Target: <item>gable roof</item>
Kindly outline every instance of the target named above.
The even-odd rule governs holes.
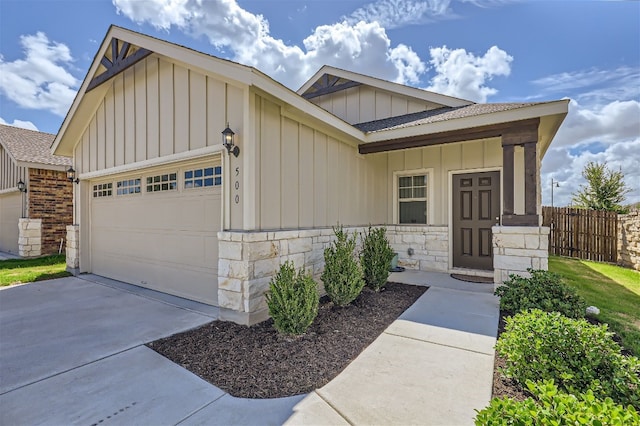
[[[489,125],[510,123],[515,124],[522,121],[535,118],[540,119],[539,139],[542,155],[546,151],[568,111],[568,100],[532,103],[477,104],[471,101],[444,95],[395,83],[325,65],[295,93],[291,90],[255,68],[223,59],[160,39],[112,25],[109,29],[52,144],[52,152],[60,155],[73,156],[73,148],[81,136],[110,86],[107,81],[134,63],[137,55],[146,56],[154,54],[184,65],[199,72],[222,79],[228,83],[262,92],[282,102],[285,113],[310,117],[326,129],[350,144],[362,146],[372,142],[400,140],[415,137],[426,140],[440,133]],[[352,87],[364,84],[424,102],[442,106],[433,110],[352,125],[305,98],[309,94],[323,87],[331,90]]]
[[[0,124],[0,143],[8,153],[13,160],[20,166],[35,168],[54,169],[62,170],[71,165],[71,158],[51,154],[50,146],[56,135],[42,132],[29,130],[12,126]]]
[[[315,97],[315,92],[323,93],[318,90],[318,86],[325,87],[327,83],[338,89],[353,87],[357,85],[366,85],[393,93],[401,94],[415,99],[420,101],[424,101],[449,107],[456,107],[470,105],[475,102],[467,100],[437,93],[404,85],[384,80],[374,77],[326,65],[324,65],[305,83],[298,89],[297,93],[301,96],[306,98]]]

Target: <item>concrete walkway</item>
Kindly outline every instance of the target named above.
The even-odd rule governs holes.
[[[4,260],[13,259],[19,259],[20,257],[18,255],[6,252],[4,252],[0,251],[0,261]]]
[[[163,424],[176,425],[383,424],[461,425],[473,423],[474,411],[488,405],[491,394],[494,346],[498,320],[498,300],[492,294],[492,285],[461,283],[444,274],[407,272],[392,275],[391,280],[432,286],[429,290],[337,377],[327,385],[307,395],[269,400],[251,400],[232,397],[144,346],[149,341],[211,321],[216,314],[191,303],[180,306],[181,300],[94,276],[61,279],[0,290],[0,424]]]

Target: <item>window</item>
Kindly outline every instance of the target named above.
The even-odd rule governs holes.
[[[184,188],[196,188],[214,186],[218,186],[222,184],[222,179],[221,172],[222,174],[221,166],[220,166],[184,171]]]
[[[177,190],[177,173],[172,173],[168,174],[165,174],[149,177],[146,178],[146,187],[147,192],[156,192],[173,190]]]
[[[131,179],[116,182],[116,195],[139,194],[141,191],[141,181],[141,178]]]
[[[101,184],[93,185],[93,197],[104,197],[111,196],[112,194],[112,184],[110,181],[109,183],[105,183]]]
[[[399,213],[399,224],[427,224],[427,174],[420,175],[404,176],[398,176],[398,191]]]

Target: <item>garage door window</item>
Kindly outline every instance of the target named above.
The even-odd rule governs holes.
[[[149,177],[146,178],[147,192],[156,192],[173,190],[177,190],[177,173],[171,173],[169,174],[165,174]]]
[[[116,190],[117,188],[116,194],[118,195],[139,194],[141,191],[141,178],[133,179],[119,181],[116,184]]]
[[[221,165],[216,167],[213,167],[184,171],[184,188],[198,188],[203,187],[218,186],[222,184]]]
[[[110,181],[109,183],[99,184],[93,185],[93,197],[102,197],[111,196],[112,194],[112,184]]]

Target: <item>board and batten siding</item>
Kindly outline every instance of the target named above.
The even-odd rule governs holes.
[[[380,162],[387,164],[386,174],[385,172],[388,198],[387,199],[387,223],[393,223],[393,210],[397,208],[397,200],[393,200],[393,190],[396,183],[394,179],[394,172],[409,172],[413,170],[433,169],[433,193],[434,199],[426,202],[434,204],[433,217],[427,219],[430,225],[447,225],[449,221],[450,195],[449,172],[463,172],[467,170],[495,169],[502,167],[502,153],[501,142],[499,138],[491,138],[457,143],[376,154],[372,155],[380,158]],[[522,180],[516,175],[516,188]],[[524,190],[524,183],[520,184]]]
[[[419,100],[402,95],[363,85],[310,99],[310,101],[347,122],[351,124],[362,123],[437,108],[442,106],[437,104]]]
[[[28,183],[27,172],[27,168],[19,166],[17,166],[3,146],[0,145],[0,191],[17,188],[17,183],[21,180],[26,183]]]
[[[385,212],[386,187],[384,170],[373,160],[357,153],[357,147],[341,141],[307,124],[282,115],[278,104],[257,95],[255,101],[257,184],[257,228],[265,230],[276,229],[302,229],[334,226],[339,223],[345,225],[365,225],[369,223],[383,223]]]
[[[157,56],[153,55],[119,74],[106,84],[111,85],[82,136],[82,140],[75,147],[76,169],[81,173],[87,173],[197,149],[209,146],[221,144],[221,132],[229,120],[237,134],[243,128],[243,114],[244,90],[212,77]]]

